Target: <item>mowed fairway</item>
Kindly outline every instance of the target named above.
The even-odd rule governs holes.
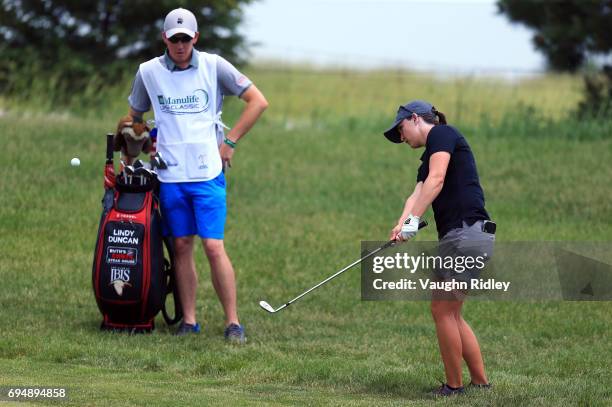
[[[398,104],[414,98],[428,99],[465,133],[474,150],[490,213],[498,223],[498,241],[610,241],[612,212],[612,141],[610,123],[578,123],[565,117],[579,99],[579,79],[567,77],[546,77],[513,84],[491,80],[439,79],[397,72],[362,73],[253,68],[249,73],[271,102],[264,118],[239,146],[228,179],[229,216],[225,242],[238,276],[240,314],[250,341],[242,348],[223,343],[223,316],[210,282],[208,266],[199,247],[197,258],[200,281],[197,308],[204,332],[198,337],[176,338],[158,317],[158,330],[150,336],[127,336],[98,332],[100,319],[91,288],[91,265],[100,211],[105,132],[113,129],[117,118],[125,113],[129,81],[121,92],[109,90],[108,104],[96,111],[62,114],[30,111],[21,115],[11,111],[0,116],[0,143],[3,148],[0,183],[0,386],[69,387],[68,406],[331,405],[370,406],[403,405],[575,405],[592,406],[612,404],[610,385],[612,304],[608,302],[467,302],[464,313],[479,337],[493,389],[450,400],[432,400],[426,393],[444,378],[428,302],[361,302],[359,268],[350,271],[280,313],[271,315],[258,308],[259,299],[278,306],[360,257],[361,240],[385,240],[414,184],[420,152],[386,142],[381,133],[392,119]],[[420,240],[436,239],[433,216],[427,213],[431,226],[418,235]],[[229,103],[224,120],[234,123],[240,104]],[[80,168],[68,165],[74,155],[82,159]],[[11,101],[3,100],[1,106],[10,110]]]

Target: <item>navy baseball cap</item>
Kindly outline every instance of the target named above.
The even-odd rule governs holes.
[[[397,127],[403,120],[411,117],[413,113],[418,115],[431,114],[434,107],[428,102],[420,100],[415,100],[399,107],[395,120],[392,126],[384,132],[385,137],[390,141],[396,143],[401,143],[401,137]]]

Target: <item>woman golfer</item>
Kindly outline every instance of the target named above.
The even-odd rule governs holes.
[[[425,147],[418,172],[414,191],[406,201],[403,211],[396,226],[392,229],[390,239],[407,240],[417,235],[420,218],[431,204],[432,205],[440,242],[438,252],[439,256],[482,256],[486,261],[492,254],[494,241],[495,224],[491,222],[484,206],[484,194],[479,182],[474,156],[466,140],[458,130],[446,124],[445,115],[426,102],[417,100],[400,107],[394,123],[384,134],[393,143],[407,143],[413,148]],[[446,383],[434,391],[434,395],[447,396],[464,393],[462,377],[462,358],[467,363],[471,377],[470,386],[485,388],[490,387],[485,371],[479,344],[471,328],[462,317],[461,311],[466,292],[459,290],[448,292],[440,290],[432,292],[431,310],[435,323],[437,336],[445,371]],[[435,278],[440,281],[459,280],[468,281],[479,276],[479,270],[474,267],[470,269],[462,269],[461,273],[452,269],[435,269]]]

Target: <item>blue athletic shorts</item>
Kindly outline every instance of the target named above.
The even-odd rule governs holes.
[[[160,203],[163,221],[163,232],[165,236],[181,237],[197,235],[202,238],[223,239],[226,216],[226,191],[224,173],[211,180],[200,182],[160,183]]]

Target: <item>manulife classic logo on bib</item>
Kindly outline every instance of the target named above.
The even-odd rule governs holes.
[[[202,113],[209,109],[209,95],[204,89],[197,89],[191,95],[179,96],[172,96],[158,95],[158,101],[162,112],[177,115]]]

